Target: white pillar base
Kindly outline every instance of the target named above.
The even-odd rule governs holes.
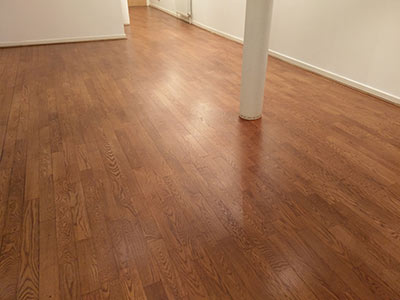
[[[251,117],[240,114],[239,116],[241,119],[250,121],[259,119],[263,116],[261,114],[253,117]]]
[[[272,14],[273,0],[247,0],[246,9],[245,35],[244,40],[243,55],[242,78],[240,105],[240,118],[247,120],[255,120],[261,118],[263,105],[265,80],[266,76],[269,42]]]

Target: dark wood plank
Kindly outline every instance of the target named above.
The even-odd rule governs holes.
[[[92,241],[89,239],[81,240],[76,243],[78,262],[79,273],[80,277],[79,277],[81,293],[84,294],[88,294],[99,289],[100,285],[98,266],[96,255]]]
[[[54,218],[49,220],[40,222],[39,261],[39,299],[41,298],[60,299],[59,278],[59,271],[57,247],[56,230],[56,223]]]
[[[145,290],[147,299],[150,300],[168,299],[162,283],[160,282],[156,282],[158,283],[155,283],[146,287]]]
[[[65,165],[65,161],[63,153],[56,152],[52,154],[52,162],[54,178],[54,188],[56,212],[56,228],[57,246],[59,270],[59,281],[61,298],[72,299],[77,298],[80,294],[80,285],[79,278],[78,259],[74,235],[72,216],[69,203],[70,203],[68,191]]]
[[[17,287],[19,275],[19,267],[21,263],[20,249],[21,247],[21,239],[20,232],[13,232],[15,233],[4,235],[2,238],[2,246],[0,250],[0,285],[1,297],[4,299],[15,299],[17,294]]]
[[[39,297],[39,199],[33,199],[29,200],[26,200],[23,225],[22,233],[21,256],[21,261],[17,291],[17,297],[20,299],[34,299]]]

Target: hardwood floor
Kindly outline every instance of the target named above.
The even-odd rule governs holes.
[[[146,0],[128,0],[128,5],[131,6],[146,6]]]
[[[238,118],[242,46],[209,33],[150,8],[135,8],[132,12],[132,26],[127,28],[128,40],[0,49],[0,299],[357,299],[400,299],[400,108],[389,104],[272,58],[269,65],[263,119],[249,123]]]

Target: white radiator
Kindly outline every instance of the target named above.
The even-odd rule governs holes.
[[[182,15],[183,16],[187,17],[191,17],[191,0],[175,0],[176,10],[177,13]]]

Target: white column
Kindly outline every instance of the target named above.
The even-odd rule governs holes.
[[[130,24],[129,9],[128,4],[128,0],[121,0],[121,7],[122,11],[123,21],[125,25],[129,25]]]
[[[241,95],[240,102],[240,118],[248,120],[254,120],[261,117],[264,97],[264,89],[266,74],[268,54],[270,29],[272,16],[273,0],[247,0],[246,9],[245,34],[244,39],[242,77]]]

